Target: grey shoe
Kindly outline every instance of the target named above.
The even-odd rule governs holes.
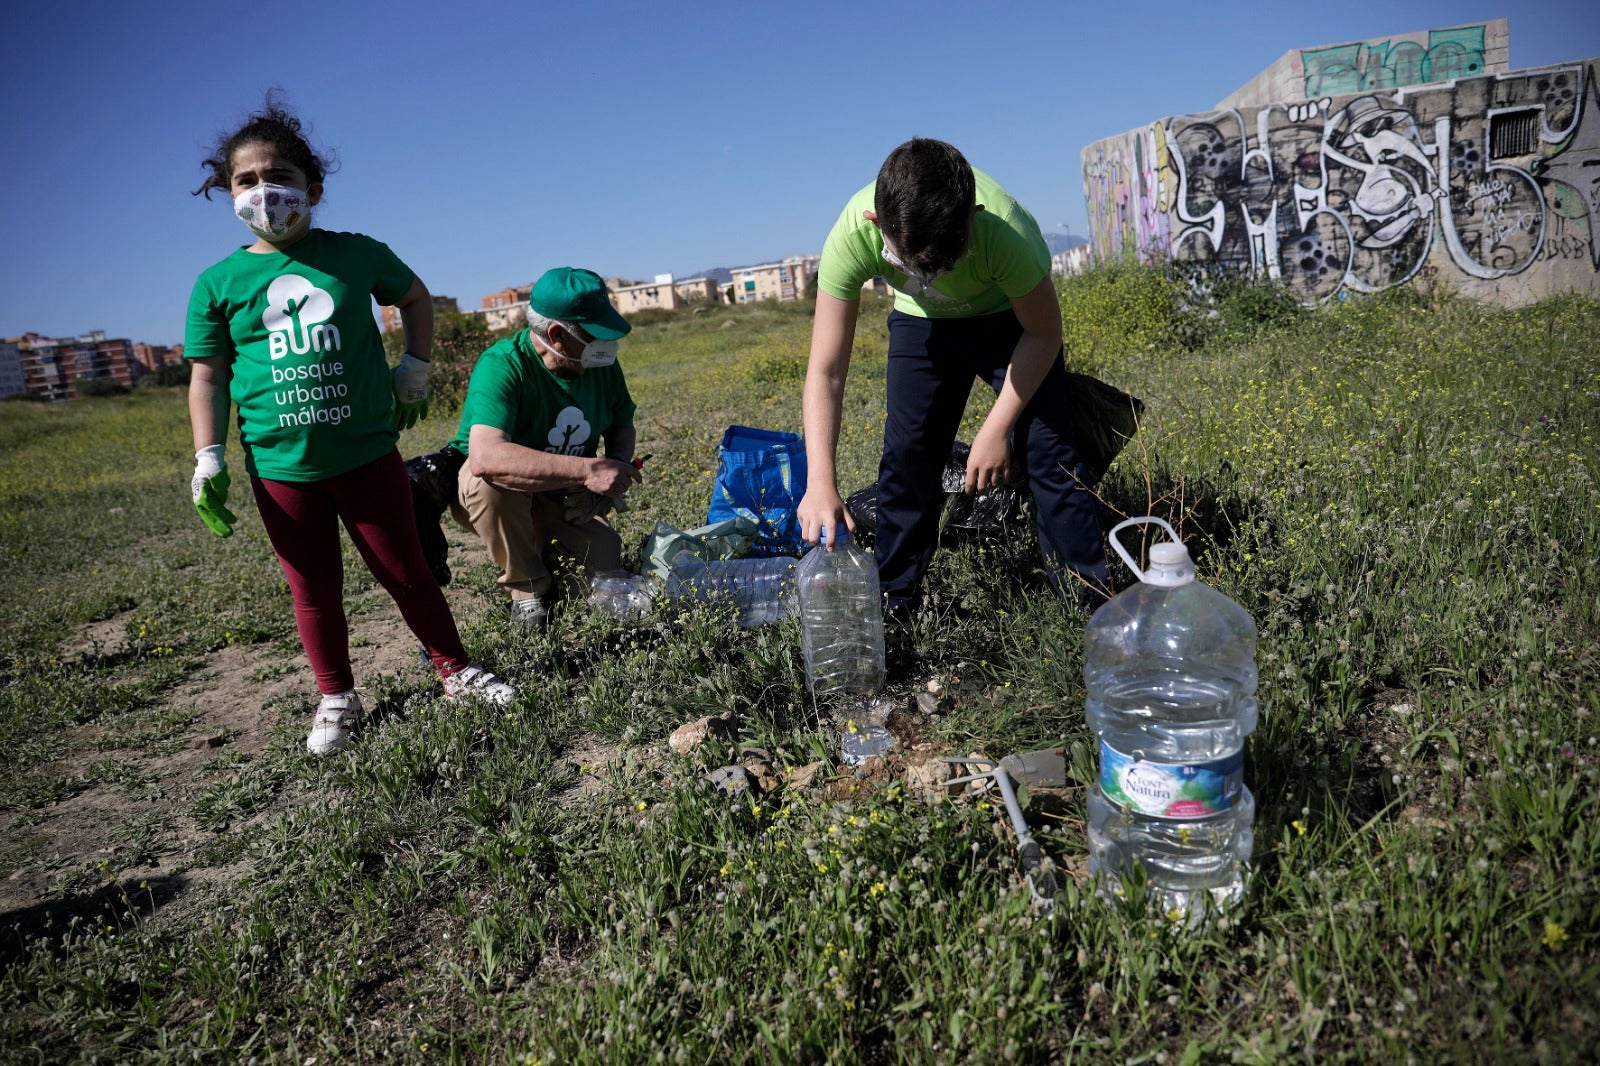
[[[363,708],[358,695],[353,690],[343,694],[322,696],[312,729],[307,739],[307,749],[311,754],[321,756],[335,753],[345,748],[353,731],[359,728],[363,721]]]
[[[541,628],[548,622],[549,608],[542,596],[535,595],[527,598],[512,599],[510,607],[513,619],[524,625],[535,628]]]

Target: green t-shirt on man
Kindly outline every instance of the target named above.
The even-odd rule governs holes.
[[[415,280],[412,271],[383,243],[359,234],[312,229],[304,238],[282,250],[257,254],[241,248],[199,275],[187,312],[184,355],[186,359],[223,358],[231,365],[230,397],[236,405],[247,470],[265,479],[298,482],[324,480],[373,462],[395,447],[392,376],[372,310],[372,298],[390,306],[402,298]]]
[[[969,248],[949,272],[937,278],[928,292],[913,294],[905,276],[882,257],[883,238],[877,226],[862,214],[874,208],[875,182],[858,191],[846,205],[825,242],[818,271],[819,290],[846,302],[859,300],[862,286],[873,277],[881,277],[896,290],[895,309],[922,318],[964,318],[1004,311],[1012,300],[1030,292],[1049,274],[1050,254],[1038,225],[1029,212],[987,174],[974,168],[976,202],[985,208],[974,216]]]
[[[635,408],[619,363],[588,369],[579,378],[565,379],[550,372],[525,329],[492,345],[479,357],[469,381],[457,436],[450,445],[467,455],[472,425],[484,425],[503,431],[512,443],[539,451],[588,458],[597,456],[600,439],[611,431],[632,426]]]

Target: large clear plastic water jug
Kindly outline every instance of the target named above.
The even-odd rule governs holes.
[[[800,560],[797,586],[808,687],[818,697],[838,694],[871,697],[882,687],[885,676],[884,635],[880,586],[874,557],[851,543],[844,531],[838,531],[839,542],[831,551],[819,545]]]
[[[1256,627],[1247,612],[1225,595],[1195,580],[1194,562],[1170,525],[1157,518],[1133,518],[1118,525],[1111,533],[1112,545],[1140,581],[1096,610],[1086,630],[1084,662],[1088,724],[1100,743],[1099,775],[1088,794],[1089,866],[1106,890],[1121,893],[1121,875],[1141,865],[1147,891],[1168,915],[1196,920],[1212,905],[1225,908],[1241,901],[1253,845],[1254,799],[1243,781],[1244,742],[1257,725]],[[1142,570],[1116,537],[1123,529],[1142,524],[1159,524],[1172,539],[1149,547],[1149,567]]]

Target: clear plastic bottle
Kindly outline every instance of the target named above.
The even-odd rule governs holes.
[[[795,612],[794,588],[797,560],[791,557],[749,558],[705,561],[688,552],[680,552],[675,558],[665,587],[668,600],[695,600],[731,603],[737,610],[739,625],[745,627],[774,623]]]
[[[882,687],[885,676],[884,636],[881,595],[874,557],[852,544],[842,530],[834,550],[816,546],[799,561],[798,594],[808,686],[816,696],[839,694],[870,697]]]
[[[1199,920],[1209,902],[1224,908],[1242,900],[1245,874],[1253,849],[1254,799],[1243,783],[1243,747],[1257,723],[1256,627],[1247,612],[1226,596],[1195,580],[1193,562],[1171,526],[1158,518],[1134,518],[1112,529],[1111,544],[1141,581],[1097,609],[1086,630],[1084,663],[1089,727],[1100,739],[1100,774],[1087,795],[1090,874],[1104,873],[1106,887],[1117,890],[1119,876],[1137,864],[1144,868],[1146,888],[1164,912]],[[1150,546],[1150,568],[1142,571],[1116,538],[1129,525],[1160,524],[1173,540]]]
[[[637,575],[625,570],[615,570],[596,573],[592,580],[589,602],[594,607],[616,618],[628,620],[636,620],[648,615],[653,605],[654,593],[650,586],[650,580],[642,575]]]

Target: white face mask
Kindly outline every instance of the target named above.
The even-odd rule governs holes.
[[[573,328],[562,324],[562,328],[566,330],[571,338],[585,344],[578,360],[585,369],[593,369],[609,366],[615,363],[618,351],[618,342],[614,340],[605,341],[594,339],[583,343]],[[565,358],[570,358],[557,350]]]
[[[304,190],[264,182],[240,193],[234,200],[234,212],[255,235],[268,240],[280,239],[288,234],[303,220],[309,217],[310,207],[309,196]]]
[[[943,276],[945,272],[932,275],[925,275],[914,271],[898,257],[885,241],[882,246],[882,257],[893,268],[906,275],[908,281],[902,290],[913,296],[922,294],[933,288],[934,281]]]

